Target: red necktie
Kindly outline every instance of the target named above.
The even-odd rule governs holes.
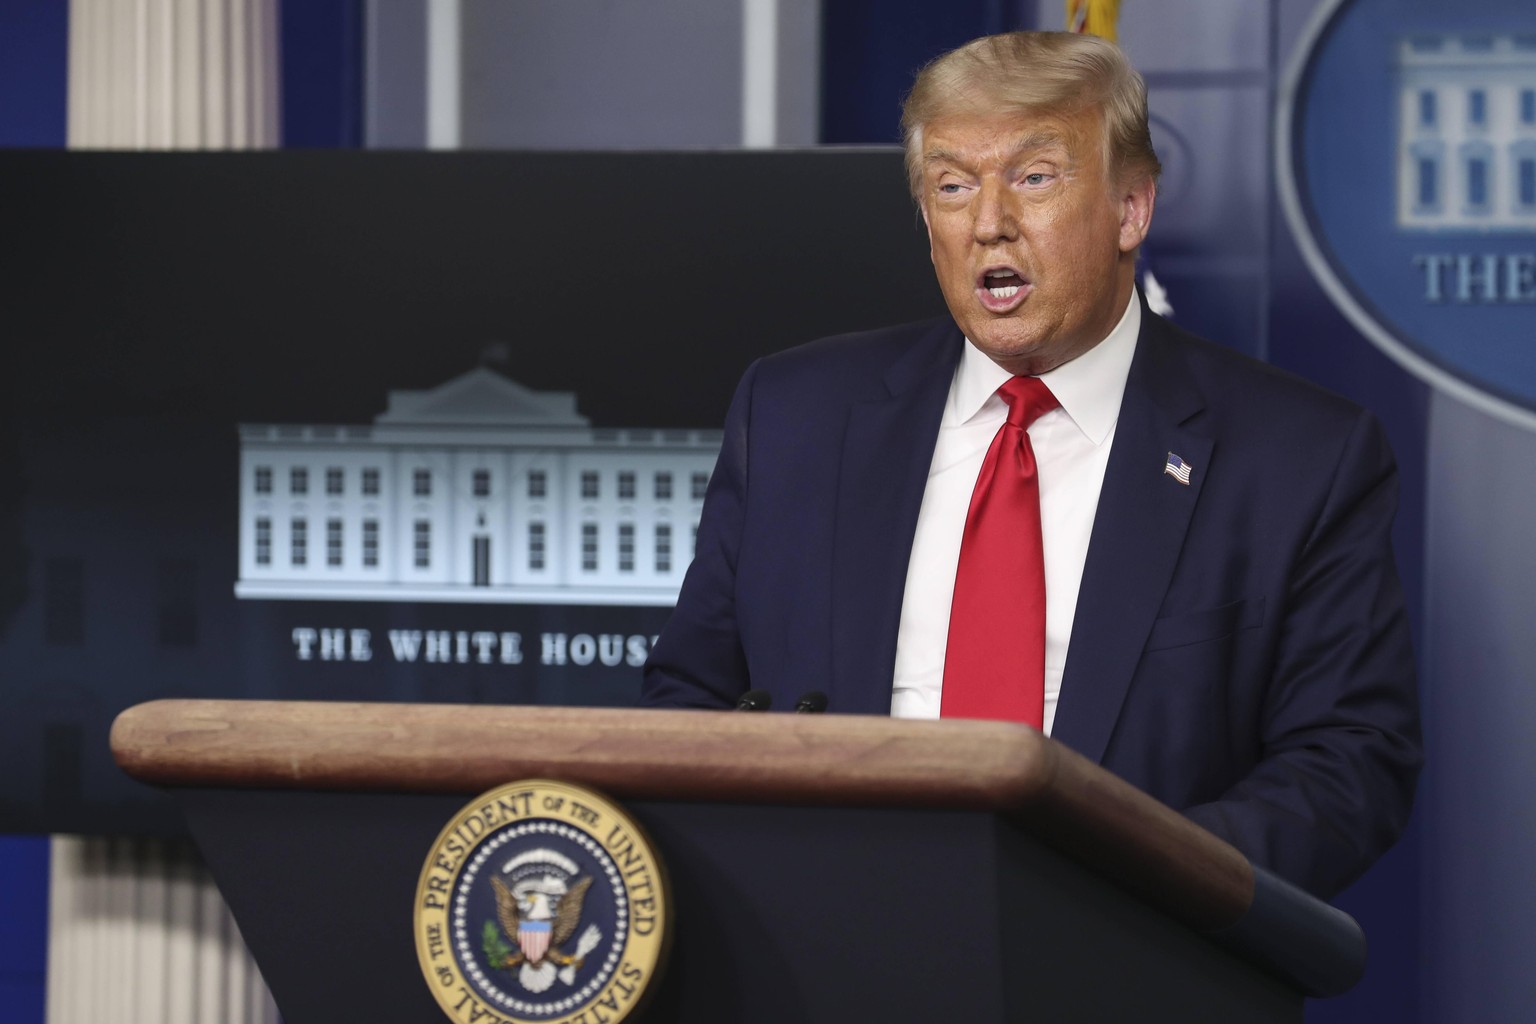
[[[997,391],[1010,408],[1006,420],[991,443],[975,485],[962,538],[947,643],[941,702],[942,717],[1013,720],[1042,727],[1045,632],[1045,587],[1037,467],[1026,429],[1033,421],[1059,404],[1046,385],[1034,377],[1013,377]]]

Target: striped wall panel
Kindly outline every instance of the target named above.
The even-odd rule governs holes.
[[[276,1007],[216,887],[190,844],[174,841],[57,836],[52,839],[46,1024],[280,1024]]]

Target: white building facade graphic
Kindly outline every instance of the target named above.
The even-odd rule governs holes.
[[[1494,230],[1536,230],[1536,34],[1431,34],[1408,37],[1398,44],[1398,226],[1411,229]]]
[[[483,367],[427,391],[390,391],[386,410],[370,426],[241,425],[239,599],[429,601],[666,606],[674,603],[693,550],[704,492],[721,444],[719,431],[596,430],[577,412],[575,396],[567,392],[533,392]]]

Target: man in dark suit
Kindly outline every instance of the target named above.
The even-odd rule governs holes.
[[[976,41],[935,61],[919,75],[904,114],[909,174],[951,319],[823,340],[758,361],[737,389],[680,603],[647,663],[644,702],[659,706],[730,707],[747,688],[767,689],[784,708],[808,690],[824,690],[834,713],[993,716],[991,701],[1101,764],[1236,845],[1256,863],[1324,897],[1347,885],[1397,839],[1409,812],[1421,754],[1413,664],[1389,538],[1397,472],[1377,422],[1347,401],[1174,327],[1144,308],[1134,286],[1135,255],[1152,219],[1158,166],[1146,128],[1145,86],[1113,45],[1084,35],[1017,33]],[[1004,484],[1028,501],[984,511]],[[1003,537],[1025,552],[998,550],[996,515],[1008,515]],[[1019,421],[1019,389],[1044,397]],[[980,664],[981,692],[963,673]]]

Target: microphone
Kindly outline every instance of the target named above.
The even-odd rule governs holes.
[[[735,706],[735,710],[742,711],[766,711],[771,707],[772,697],[768,690],[762,689],[752,689],[741,695]]]
[[[828,705],[828,699],[826,694],[820,691],[810,691],[799,698],[793,710],[798,713],[824,713]]]

